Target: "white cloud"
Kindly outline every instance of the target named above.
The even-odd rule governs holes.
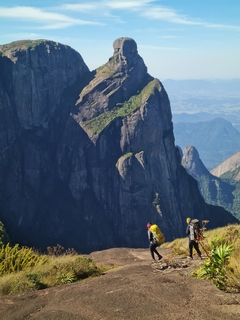
[[[104,25],[103,20],[107,18],[119,24],[124,22],[125,16],[121,15],[121,11],[128,12],[139,16],[149,20],[159,20],[178,25],[201,26],[200,27],[240,31],[240,26],[221,24],[204,21],[198,18],[193,18],[179,13],[175,10],[169,7],[158,5],[158,1],[150,0],[104,0],[100,1],[91,1],[83,3],[72,4],[70,3],[54,7],[45,8],[45,10],[34,7],[20,6],[8,8],[6,7],[0,7],[0,17],[5,18],[9,18],[32,22],[41,24],[40,29],[57,29],[77,25]],[[88,13],[89,20],[76,18],[70,16],[77,13],[83,13],[85,18]],[[68,11],[69,15],[65,15],[66,11]]]
[[[99,7],[99,2],[91,2],[93,3],[77,4],[63,4],[62,6],[58,7],[58,9],[65,10],[73,11],[84,12],[89,12],[97,10]]]
[[[114,17],[116,22],[123,22],[120,17],[117,18],[111,14],[111,11],[122,10],[132,12],[134,11],[137,14],[150,20],[160,20],[175,24],[195,26],[200,26],[208,28],[222,29],[229,30],[233,30],[240,31],[240,26],[229,25],[213,23],[201,20],[202,19],[188,17],[185,15],[179,13],[173,9],[165,6],[157,5],[155,0],[134,0],[130,1],[126,0],[102,0],[104,1],[92,2],[88,2],[80,4],[66,4],[58,8],[60,9],[83,12],[91,14],[99,15],[103,16]]]
[[[146,6],[155,1],[151,0],[134,0],[130,1],[126,0],[102,0],[104,1],[92,2],[88,2],[80,4],[64,4],[58,8],[66,10],[72,10],[81,12],[100,11],[101,13],[105,10],[112,9],[123,9],[121,10],[130,9],[139,9]]]
[[[141,14],[149,19],[159,20],[163,20],[169,22],[180,24],[191,24],[191,25],[195,24],[195,25],[200,23],[195,21],[190,20],[186,17],[178,14],[173,10],[165,7],[160,6],[158,7],[153,7],[149,8],[143,12]]]
[[[220,24],[216,24],[206,23],[207,22],[203,23],[203,26],[210,28],[223,29],[227,30],[231,30],[240,31],[240,26],[226,25]]]
[[[41,35],[37,33],[31,33],[25,32],[27,33],[22,32],[20,33],[14,33],[8,34],[4,34],[4,37],[10,37],[16,39],[35,39],[33,38],[37,39],[41,38]]]
[[[0,7],[0,17],[5,18],[9,18],[22,20],[26,21],[27,20],[33,22],[45,24],[39,28],[45,29],[49,29],[64,28],[69,26],[78,25],[100,25],[101,23],[79,19],[75,19],[59,13],[51,12],[32,7],[14,7],[10,8]]]
[[[113,17],[110,11],[123,10],[133,12],[133,11],[137,14],[150,20],[160,20],[175,24],[195,26],[200,26],[208,28],[222,29],[229,30],[233,30],[240,31],[240,26],[236,26],[221,24],[207,22],[197,18],[192,18],[185,15],[179,13],[173,9],[165,6],[157,5],[155,0],[134,0],[130,1],[126,0],[102,0],[104,1],[93,2],[89,2],[82,4],[66,4],[59,8],[66,10],[72,10],[82,12],[86,12],[100,15],[104,16]],[[115,19],[116,22],[122,22],[122,19],[120,17]]]
[[[176,24],[202,26],[208,28],[225,29],[229,29],[233,30],[240,31],[240,26],[236,26],[220,24],[216,24],[210,23],[197,19],[193,19],[186,17],[188,16],[178,14],[177,12],[172,9],[166,7],[160,6],[154,7],[150,6],[140,13],[142,14],[141,15],[151,20],[161,20]]]
[[[146,0],[127,1],[121,0],[123,1],[104,1],[103,3],[108,7],[114,9],[139,9],[143,7],[144,7],[154,1],[149,0],[148,2],[148,0],[144,1]]]
[[[98,18],[100,20],[102,20],[106,18],[119,24],[124,23],[125,23],[125,19],[124,21],[120,16],[117,16],[111,13],[112,5],[111,3],[105,2],[106,1],[102,2],[98,1],[100,2],[95,2],[80,4],[63,4],[62,6],[54,8],[57,10],[64,11],[76,12],[91,15]]]

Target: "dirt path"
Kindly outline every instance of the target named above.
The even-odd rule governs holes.
[[[159,249],[163,257],[163,263],[152,263],[148,249],[133,249],[122,248],[118,249],[111,249],[99,252],[92,252],[91,257],[98,263],[109,264],[120,266],[109,271],[102,277],[89,279],[76,283],[35,292],[8,297],[0,299],[0,320],[26,320],[30,319],[45,320],[113,320],[127,320],[131,319],[138,320],[158,319],[181,320],[240,320],[240,295],[221,292],[209,281],[193,279],[187,276],[195,266],[200,264],[201,260],[188,261],[187,259],[174,258],[174,262],[180,266],[176,268],[168,268],[164,263],[173,263],[173,259],[169,257],[169,251],[165,249]]]

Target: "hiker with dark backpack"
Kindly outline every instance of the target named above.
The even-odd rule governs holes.
[[[189,258],[192,259],[193,259],[193,248],[195,249],[197,253],[199,258],[202,259],[201,256],[201,252],[199,249],[198,243],[197,240],[200,235],[200,229],[199,220],[195,219],[191,220],[191,218],[187,218],[186,221],[188,225],[187,226],[186,233],[189,237]]]
[[[149,246],[150,251],[153,261],[156,261],[154,254],[155,254],[158,256],[158,260],[161,260],[162,258],[162,257],[159,253],[156,248],[165,241],[165,239],[164,235],[156,224],[151,225],[150,221],[147,225],[148,231],[148,239],[150,243]]]

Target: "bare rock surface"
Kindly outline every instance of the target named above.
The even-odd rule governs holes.
[[[240,151],[238,151],[215,168],[211,170],[211,173],[216,176],[219,177],[225,173],[229,171],[231,172],[238,168],[240,165]],[[235,178],[235,180],[240,180],[240,174],[238,174]]]
[[[199,156],[199,154],[196,148],[192,146],[186,146],[183,151],[182,164],[188,172],[190,174],[196,179],[200,176],[205,175],[210,175],[209,171],[207,169],[203,163]]]
[[[240,319],[240,294],[226,293],[219,290],[209,281],[190,278],[188,276],[192,270],[203,262],[195,258],[189,261],[187,259],[178,257],[172,258],[170,250],[161,248],[159,250],[163,256],[163,261],[152,263],[148,249],[115,248],[91,253],[91,257],[98,263],[108,265],[114,265],[119,266],[107,272],[103,276],[86,280],[76,283],[29,293],[6,297],[0,299],[0,312],[2,320],[24,320],[28,319],[47,320],[61,319],[66,320],[80,320],[137,319],[141,319],[202,320],[233,320]],[[167,265],[166,269],[161,267]]]

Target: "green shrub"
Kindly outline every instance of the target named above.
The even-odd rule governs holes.
[[[28,273],[30,274],[26,274],[26,275],[28,279],[31,283],[33,288],[39,290],[47,288],[47,285],[41,281],[39,275],[35,273]]]
[[[203,278],[212,280],[212,281],[219,289],[224,290],[226,289],[227,285],[227,272],[229,269],[228,265],[229,263],[229,259],[233,251],[233,244],[228,244],[224,243],[216,246],[214,243],[212,246],[211,253],[209,258],[205,260],[205,261],[201,267],[194,273],[198,278]]]
[[[198,274],[205,278],[211,279],[220,288],[240,292],[240,224],[235,224],[206,231],[204,231],[204,235],[205,239],[200,243],[201,247],[209,258],[203,261],[202,268],[193,272],[191,276],[200,277]],[[177,255],[188,255],[188,237],[176,239],[172,242],[162,244],[162,248],[170,248],[172,252],[172,256]],[[224,261],[224,265],[219,264]],[[225,253],[227,256],[223,257]],[[220,249],[214,249],[220,247]]]
[[[10,242],[10,239],[2,222],[0,220],[0,247],[4,245],[5,245]]]

